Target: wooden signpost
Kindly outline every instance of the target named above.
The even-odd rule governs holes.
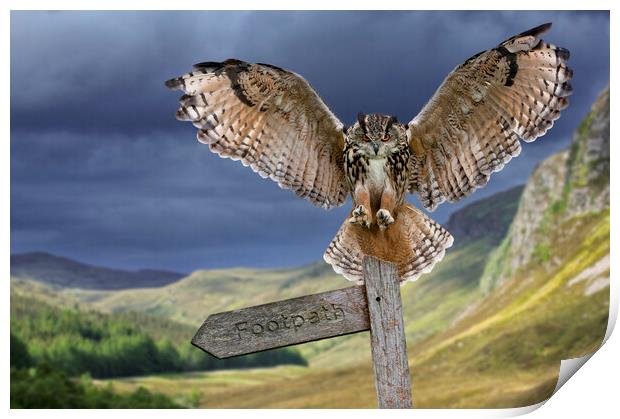
[[[207,318],[192,340],[192,344],[218,358],[226,358],[286,346],[370,330],[372,355],[378,404],[378,408],[412,408],[413,404],[401,302],[399,278],[393,265],[368,256],[364,259],[363,274],[365,284],[261,305],[212,315]]]

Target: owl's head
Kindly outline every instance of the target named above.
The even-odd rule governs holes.
[[[408,142],[406,134],[406,127],[397,121],[396,117],[377,114],[369,114],[365,115],[360,113],[357,118],[357,122],[346,131],[345,136],[348,145],[358,152],[370,158],[383,158],[400,151],[403,146],[407,146]]]

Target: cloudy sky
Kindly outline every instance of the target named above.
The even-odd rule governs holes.
[[[267,267],[300,265],[318,260],[349,210],[350,204],[328,212],[317,208],[235,162],[220,159],[195,140],[195,128],[174,118],[178,94],[165,89],[162,81],[188,71],[192,63],[237,58],[248,61],[272,63],[304,75],[344,123],[351,124],[358,111],[393,114],[409,122],[449,72],[468,57],[530,27],[552,20],[553,27],[544,40],[570,49],[574,91],[570,106],[546,137],[525,147],[520,157],[492,178],[488,186],[458,204],[444,204],[431,215],[442,223],[458,207],[525,181],[538,161],[568,145],[571,134],[609,78],[609,13],[529,12],[11,12],[11,252],[43,250],[92,263],[125,268],[154,267],[188,272],[198,268],[241,266]]]

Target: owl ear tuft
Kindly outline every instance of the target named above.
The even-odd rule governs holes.
[[[365,115],[363,113],[359,112],[357,115],[357,120],[364,133],[366,133]]]
[[[398,121],[397,117],[393,116],[390,116],[386,124],[386,131],[390,129],[390,128],[394,123],[398,123]]]

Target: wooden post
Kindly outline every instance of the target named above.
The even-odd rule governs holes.
[[[363,263],[363,275],[365,283],[368,307],[370,319],[371,347],[375,378],[376,390],[379,408],[412,408],[413,404],[402,308],[399,279],[395,266],[372,257],[365,257]]]
[[[400,291],[400,281],[394,265],[371,257],[365,257],[363,263],[364,286],[354,286],[343,289],[316,294],[210,315],[205,321],[192,340],[194,345],[219,358],[224,358],[321,339],[370,330],[372,355],[378,408],[412,408],[413,404]]]

